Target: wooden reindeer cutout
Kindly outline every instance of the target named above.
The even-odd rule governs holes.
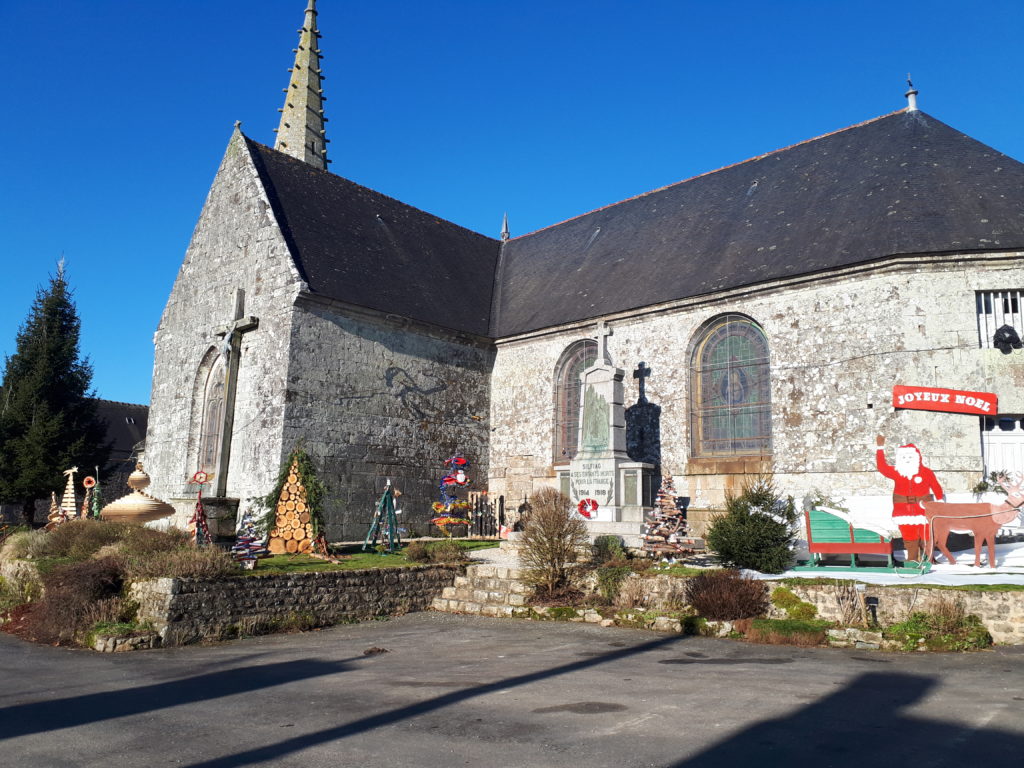
[[[933,541],[950,563],[956,563],[946,544],[950,533],[969,533],[974,535],[975,557],[975,567],[981,566],[981,549],[984,542],[988,542],[988,565],[993,568],[996,564],[994,551],[995,537],[1000,527],[1013,521],[1018,515],[1024,502],[1024,476],[1018,475],[1014,484],[1010,484],[1007,478],[998,481],[1007,493],[1007,499],[1001,504],[979,503],[947,503],[932,501],[922,502],[931,527]]]

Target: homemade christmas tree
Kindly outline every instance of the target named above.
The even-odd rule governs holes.
[[[452,537],[448,526],[457,525],[471,526],[472,506],[470,502],[458,499],[456,491],[469,485],[471,481],[465,471],[469,465],[468,461],[460,454],[456,454],[445,461],[448,471],[439,483],[440,501],[433,503],[432,508],[436,516],[430,521],[440,529],[445,536]]]
[[[268,557],[269,553],[267,549],[263,544],[263,538],[258,534],[255,523],[250,512],[245,511],[236,536],[236,542],[231,551],[231,555],[244,569],[253,569],[258,559]]]
[[[671,476],[664,475],[657,496],[655,509],[643,526],[643,550],[657,556],[675,556],[694,552],[684,544],[687,534],[685,520],[676,502],[676,491]]]
[[[311,459],[303,449],[296,447],[283,466],[274,490],[265,498],[264,503],[270,510],[261,522],[261,529],[269,532],[268,549],[272,555],[304,553],[326,557],[328,553],[322,516],[322,506],[326,488],[317,475]]]

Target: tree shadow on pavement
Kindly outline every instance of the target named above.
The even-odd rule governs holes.
[[[782,766],[814,765],[832,768],[861,768],[865,766],[926,765],[930,767],[998,765],[1024,753],[1024,737],[990,728],[972,728],[959,724],[925,719],[899,711],[922,699],[937,682],[928,678],[904,674],[873,673],[861,676],[833,694],[786,717],[761,722],[696,755],[672,764],[670,768],[757,766],[763,768]]]
[[[202,701],[211,700],[344,671],[353,659],[328,662],[308,659],[248,666],[218,671],[160,683],[105,692],[17,705],[0,708],[0,740],[92,723]]]

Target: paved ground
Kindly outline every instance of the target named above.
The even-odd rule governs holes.
[[[416,614],[398,619],[207,646],[113,655],[34,646],[0,634],[0,764],[22,768],[45,766],[318,766],[651,766],[970,766],[1020,764],[1024,750],[1024,648],[964,655],[900,655],[875,652],[779,648],[582,625]],[[389,653],[363,655],[371,647],[387,648]]]

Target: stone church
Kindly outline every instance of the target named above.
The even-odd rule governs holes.
[[[155,362],[146,452],[153,493],[176,504],[183,523],[196,495],[186,481],[200,468],[215,474],[204,495],[229,519],[271,488],[283,458],[300,441],[316,460],[329,490],[329,538],[361,539],[385,477],[402,490],[405,526],[425,534],[444,459],[458,451],[468,458],[475,488],[513,507],[541,486],[561,487],[574,497],[599,493],[609,512],[595,529],[630,534],[663,474],[672,476],[695,520],[758,473],[772,472],[781,490],[799,496],[817,487],[833,495],[885,492],[888,486],[874,469],[874,435],[916,444],[949,491],[967,490],[989,469],[1024,469],[1024,352],[993,343],[993,331],[1006,325],[1024,333],[1024,166],[917,109],[912,87],[907,108],[644,194],[523,236],[491,239],[328,172],[315,2],[309,1],[274,148],[233,131],[155,335]],[[982,416],[892,407],[897,384],[993,393],[999,410]]]

